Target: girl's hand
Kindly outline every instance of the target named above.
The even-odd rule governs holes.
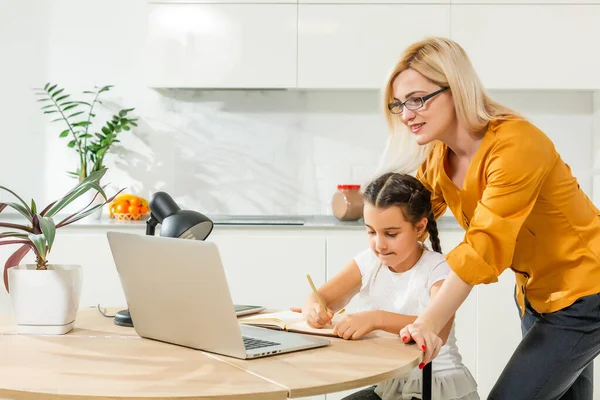
[[[307,298],[307,299],[304,305],[301,310],[302,313],[309,326],[319,329],[324,327],[328,324],[330,324],[334,313],[330,309],[321,307],[312,294]],[[301,311],[297,308],[293,308],[290,310],[297,312]]]
[[[376,313],[372,311],[368,311],[347,315],[334,326],[333,333],[345,339],[358,339],[376,329]]]
[[[435,358],[438,354],[443,344],[442,340],[438,335],[434,333],[433,329],[429,328],[426,323],[419,322],[415,321],[415,323],[405,326],[399,333],[401,338],[404,343],[409,343],[414,340],[418,347],[424,351],[423,361],[419,366],[421,369]]]

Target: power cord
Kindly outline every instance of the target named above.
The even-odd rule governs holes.
[[[107,318],[113,318],[116,316],[114,315],[107,314],[107,312],[106,308],[101,308],[100,304],[98,302],[97,307],[97,309],[101,315]]]

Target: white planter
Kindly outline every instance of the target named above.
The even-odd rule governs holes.
[[[8,277],[10,293],[18,333],[31,334],[64,334],[73,329],[79,305],[82,281],[82,270],[80,265],[48,265],[46,270],[36,270],[36,264],[27,264],[13,267],[8,270]]]

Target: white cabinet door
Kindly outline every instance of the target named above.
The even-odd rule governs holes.
[[[451,37],[465,48],[485,86],[490,89],[600,89],[600,58],[590,45],[594,38],[600,38],[600,5],[452,5],[452,28]]]
[[[478,306],[475,313],[478,325],[477,380],[481,398],[486,398],[521,339],[520,318],[514,299],[514,289],[515,281],[514,274],[511,270],[507,270],[500,277],[498,282],[490,285],[481,285],[477,286]]]
[[[253,4],[258,3],[265,4],[297,4],[297,0],[151,0],[147,3],[159,4],[170,3],[176,4],[177,3],[183,3],[200,4],[204,3],[211,4],[227,4],[231,3],[236,4]]]
[[[521,4],[525,3],[532,4],[569,4],[573,5],[582,4],[600,4],[599,0],[529,0],[525,1],[521,0],[451,0],[451,4],[496,4],[500,5],[505,4]]]
[[[312,291],[305,275],[310,274],[315,284],[320,287],[325,281],[325,238],[321,236],[278,236],[272,235],[237,236],[224,234],[211,235],[208,240],[216,243],[219,249],[234,303],[239,304],[255,304],[264,305],[271,308],[286,309],[294,306],[301,307],[306,297]]]
[[[299,4],[298,9],[298,88],[371,89],[379,89],[384,85],[388,75],[403,50],[412,43],[432,35],[450,36],[450,5],[341,5],[319,5]]]
[[[457,340],[457,344],[465,365],[477,380],[477,325],[478,321],[475,316],[477,312],[478,290],[476,286],[456,313],[455,320],[455,333]],[[440,239],[443,253],[446,254],[459,244],[464,238],[464,231],[457,225],[457,229],[440,230]],[[430,241],[426,244],[430,247]]]
[[[375,1],[363,0],[298,0],[298,4],[356,4],[369,5],[369,3],[384,4],[414,4],[417,3],[413,0],[379,0]],[[421,0],[417,2],[420,4],[442,4],[446,3],[450,4],[451,0]]]
[[[297,5],[293,4],[149,4],[146,71],[148,85],[154,87],[207,88],[287,88],[296,86]]]
[[[329,231],[327,237],[327,253],[326,257],[327,275],[327,280],[331,279],[338,273],[359,253],[369,247],[365,230],[359,229],[360,230],[336,231]],[[361,305],[356,295],[346,307],[346,311],[350,313],[355,312],[359,309]]]

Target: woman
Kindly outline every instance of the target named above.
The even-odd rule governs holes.
[[[511,268],[516,274],[515,296],[522,321],[523,338],[488,398],[513,400],[592,399],[593,381],[593,360],[600,351],[600,224],[599,211],[584,193],[547,136],[531,123],[487,96],[464,50],[455,42],[442,38],[432,38],[412,45],[402,55],[387,83],[385,97],[387,118],[393,132],[388,143],[387,159],[403,163],[392,168],[402,172],[418,170],[416,175],[432,193],[432,203],[436,219],[449,207],[466,234],[463,241],[445,256],[452,271],[436,296],[417,320],[400,331],[403,342],[415,341],[419,348],[425,348],[424,362],[429,363],[438,353],[443,341],[437,336],[469,294],[473,285],[495,282],[505,269]],[[418,144],[411,149],[404,145],[405,154],[398,156],[397,142],[412,142]]]

